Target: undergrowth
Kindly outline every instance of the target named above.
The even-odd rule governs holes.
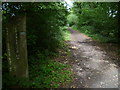
[[[17,78],[13,76],[12,77],[9,73],[8,67],[6,68],[5,66],[9,66],[5,64],[7,64],[7,60],[5,63],[4,61],[3,67],[4,71],[3,76],[3,88],[7,90],[7,88],[17,88],[15,87],[20,88],[20,87],[25,88],[57,88],[61,85],[63,85],[71,81],[72,79],[72,72],[69,70],[70,66],[66,64],[63,64],[59,62],[54,60],[54,58],[55,58],[60,54],[56,52],[57,53],[50,51],[46,49],[43,51],[38,50],[37,52],[32,55],[29,55],[28,60],[29,60],[28,64],[29,68],[29,80],[24,78]],[[63,27],[65,28],[61,28],[63,29],[63,34],[62,32],[64,40],[64,41],[69,40],[70,40],[70,34],[67,30],[67,27]],[[66,48],[66,44],[64,42],[63,48]]]
[[[94,27],[90,26],[83,26],[79,28],[81,29],[78,29],[75,25],[71,27],[73,28],[72,29],[79,31],[80,31],[80,32],[85,34],[93,39],[103,43],[116,43],[117,41],[117,39],[100,34],[102,33],[96,32],[96,31]]]
[[[29,80],[23,78],[23,79],[16,78],[12,76],[10,76],[7,72],[5,76],[4,74],[5,79],[4,77],[4,86],[3,86],[4,88],[11,87],[11,88],[18,87],[27,88],[25,87],[34,88],[56,88],[63,84],[71,81],[72,77],[72,73],[73,72],[69,71],[70,66],[50,59],[45,57],[45,56],[39,53],[37,56],[33,56],[29,58],[31,58],[29,61]]]
[[[70,31],[69,33],[68,28],[69,27],[65,26],[61,28],[62,32],[62,34],[64,41],[69,41],[70,39]]]
[[[33,58],[31,63],[29,67],[30,67],[30,78],[32,78],[31,81],[32,81],[31,86],[37,88],[42,88],[40,87],[45,88],[56,88],[65,82],[67,82],[71,80],[71,72],[67,69],[71,66],[66,65],[56,61],[48,59],[42,55],[40,56],[39,54],[40,58],[41,56],[42,58],[36,61],[37,60],[33,60],[35,59]]]

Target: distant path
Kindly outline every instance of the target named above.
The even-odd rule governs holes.
[[[107,59],[108,57],[105,51],[98,47],[93,40],[89,37],[83,34],[73,30],[70,27],[69,30],[71,34],[71,41],[69,42],[70,44],[70,50],[71,50],[73,55],[70,58],[69,63],[72,65],[73,71],[75,74],[75,80],[66,87],[75,88],[118,88],[118,66],[114,64]]]

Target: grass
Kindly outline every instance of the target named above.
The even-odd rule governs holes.
[[[81,27],[80,31],[74,24],[72,27],[72,29],[82,32],[80,33],[83,33],[90,37],[94,40],[96,40],[103,43],[109,43],[109,42],[113,43],[117,42],[116,39],[104,36],[99,33],[95,33],[94,30],[95,29],[91,26],[85,26]]]
[[[29,69],[30,67],[29,71],[31,80],[31,82],[29,86],[35,88],[57,88],[61,85],[65,84],[71,81],[72,79],[72,72],[69,70],[70,66],[70,65],[60,63],[60,62],[52,60],[48,57],[40,53],[35,54],[38,55],[33,57],[33,59],[32,57],[29,63]],[[67,27],[63,27],[62,30],[63,32],[62,33],[65,41],[71,40],[70,39],[70,33],[67,29]],[[35,58],[37,57],[38,59]],[[69,54],[68,52],[67,54]],[[66,48],[66,45],[65,46]]]
[[[72,79],[72,72],[68,69],[70,69],[70,65],[60,63],[60,62],[54,60],[54,58],[58,56],[58,53],[54,53],[49,51],[50,50],[46,50],[42,51],[38,50],[38,52],[34,53],[34,55],[28,57],[29,63],[28,62],[29,70],[29,80],[24,78],[16,78],[13,76],[12,76],[7,72],[6,71],[9,71],[7,70],[6,70],[4,74],[3,77],[4,78],[3,81],[3,88],[16,87],[20,88],[18,87],[27,88],[25,87],[32,88],[58,88],[58,87],[67,83],[71,81]],[[70,40],[70,33],[67,29],[67,27],[64,27],[62,31],[63,31],[62,34],[65,42],[66,41]],[[64,48],[68,51],[68,48],[67,50],[66,45],[65,43]],[[2,65],[5,67],[8,65]],[[67,52],[67,54],[69,54],[71,53]]]
[[[63,64],[59,62],[52,60],[46,59],[48,60],[40,60],[37,62],[32,63],[30,67],[30,78],[32,78],[31,81],[32,82],[30,86],[36,88],[56,88],[60,86],[61,84],[66,83],[70,81],[71,81],[71,76],[72,72],[68,70],[70,67],[69,65]]]
[[[68,30],[68,26],[67,28],[66,26],[62,28],[62,33],[64,40],[65,41],[69,41],[70,39],[70,32]]]
[[[31,88],[58,88],[58,87],[67,83],[71,81],[72,79],[72,72],[68,69],[70,69],[70,66],[66,64],[63,64],[59,62],[54,60],[54,58],[58,56],[58,53],[54,53],[47,50],[43,51],[41,51],[37,50],[39,51],[33,54],[35,55],[29,56],[29,65],[28,63],[29,67],[29,80],[24,78],[16,78],[12,76],[8,73],[5,73],[3,76],[4,80],[3,84],[3,88],[14,87],[19,87],[17,88],[21,87],[26,88],[26,87]],[[70,40],[70,33],[71,32],[67,31],[67,27],[64,27],[63,31],[62,33],[65,41]],[[65,44],[64,48],[67,49]],[[68,52],[67,54],[69,54]]]
[[[65,32],[64,30],[64,39],[65,41],[69,41],[70,39],[70,32],[66,30]]]
[[[74,30],[78,31],[78,29],[74,24],[71,28]]]
[[[46,56],[39,53],[38,55],[34,54],[37,56],[31,56],[29,60],[29,80],[24,78],[16,78],[12,76],[11,77],[9,73],[4,74],[3,78],[4,78],[3,84],[3,88],[7,90],[6,88],[13,87],[13,88],[15,87],[20,88],[18,87],[27,88],[57,88],[61,85],[63,85],[71,81],[72,79],[72,72],[69,70],[70,66],[65,64],[63,64],[57,61],[53,60],[50,59],[46,57]]]
[[[112,42],[112,43],[116,42],[114,38],[110,38],[102,35],[98,33],[92,33],[88,31],[87,32],[85,31],[80,31],[80,32],[85,34],[90,37],[94,40],[96,40],[103,43],[107,43]]]

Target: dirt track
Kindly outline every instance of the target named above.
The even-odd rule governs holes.
[[[89,37],[83,34],[73,30],[69,28],[69,30],[71,34],[71,41],[69,42],[70,46],[69,46],[72,53],[72,55],[69,60],[68,63],[72,65],[72,69],[75,74],[74,75],[75,78],[73,82],[64,87],[75,88],[118,88],[118,66],[110,61],[113,61],[107,58],[109,58],[109,57],[106,52],[96,45],[96,43]]]

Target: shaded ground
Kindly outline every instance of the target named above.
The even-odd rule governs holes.
[[[98,43],[94,41],[89,37],[83,34],[73,30],[69,28],[69,30],[71,33],[71,40],[69,43],[68,41],[69,47],[72,53],[71,57],[68,58],[63,60],[64,63],[67,63],[71,65],[72,67],[72,69],[71,69],[74,73],[74,78],[73,82],[70,83],[66,85],[60,87],[69,88],[118,88],[118,65],[116,64],[117,58],[116,54],[112,53],[112,54],[105,51],[105,45],[98,44]]]

